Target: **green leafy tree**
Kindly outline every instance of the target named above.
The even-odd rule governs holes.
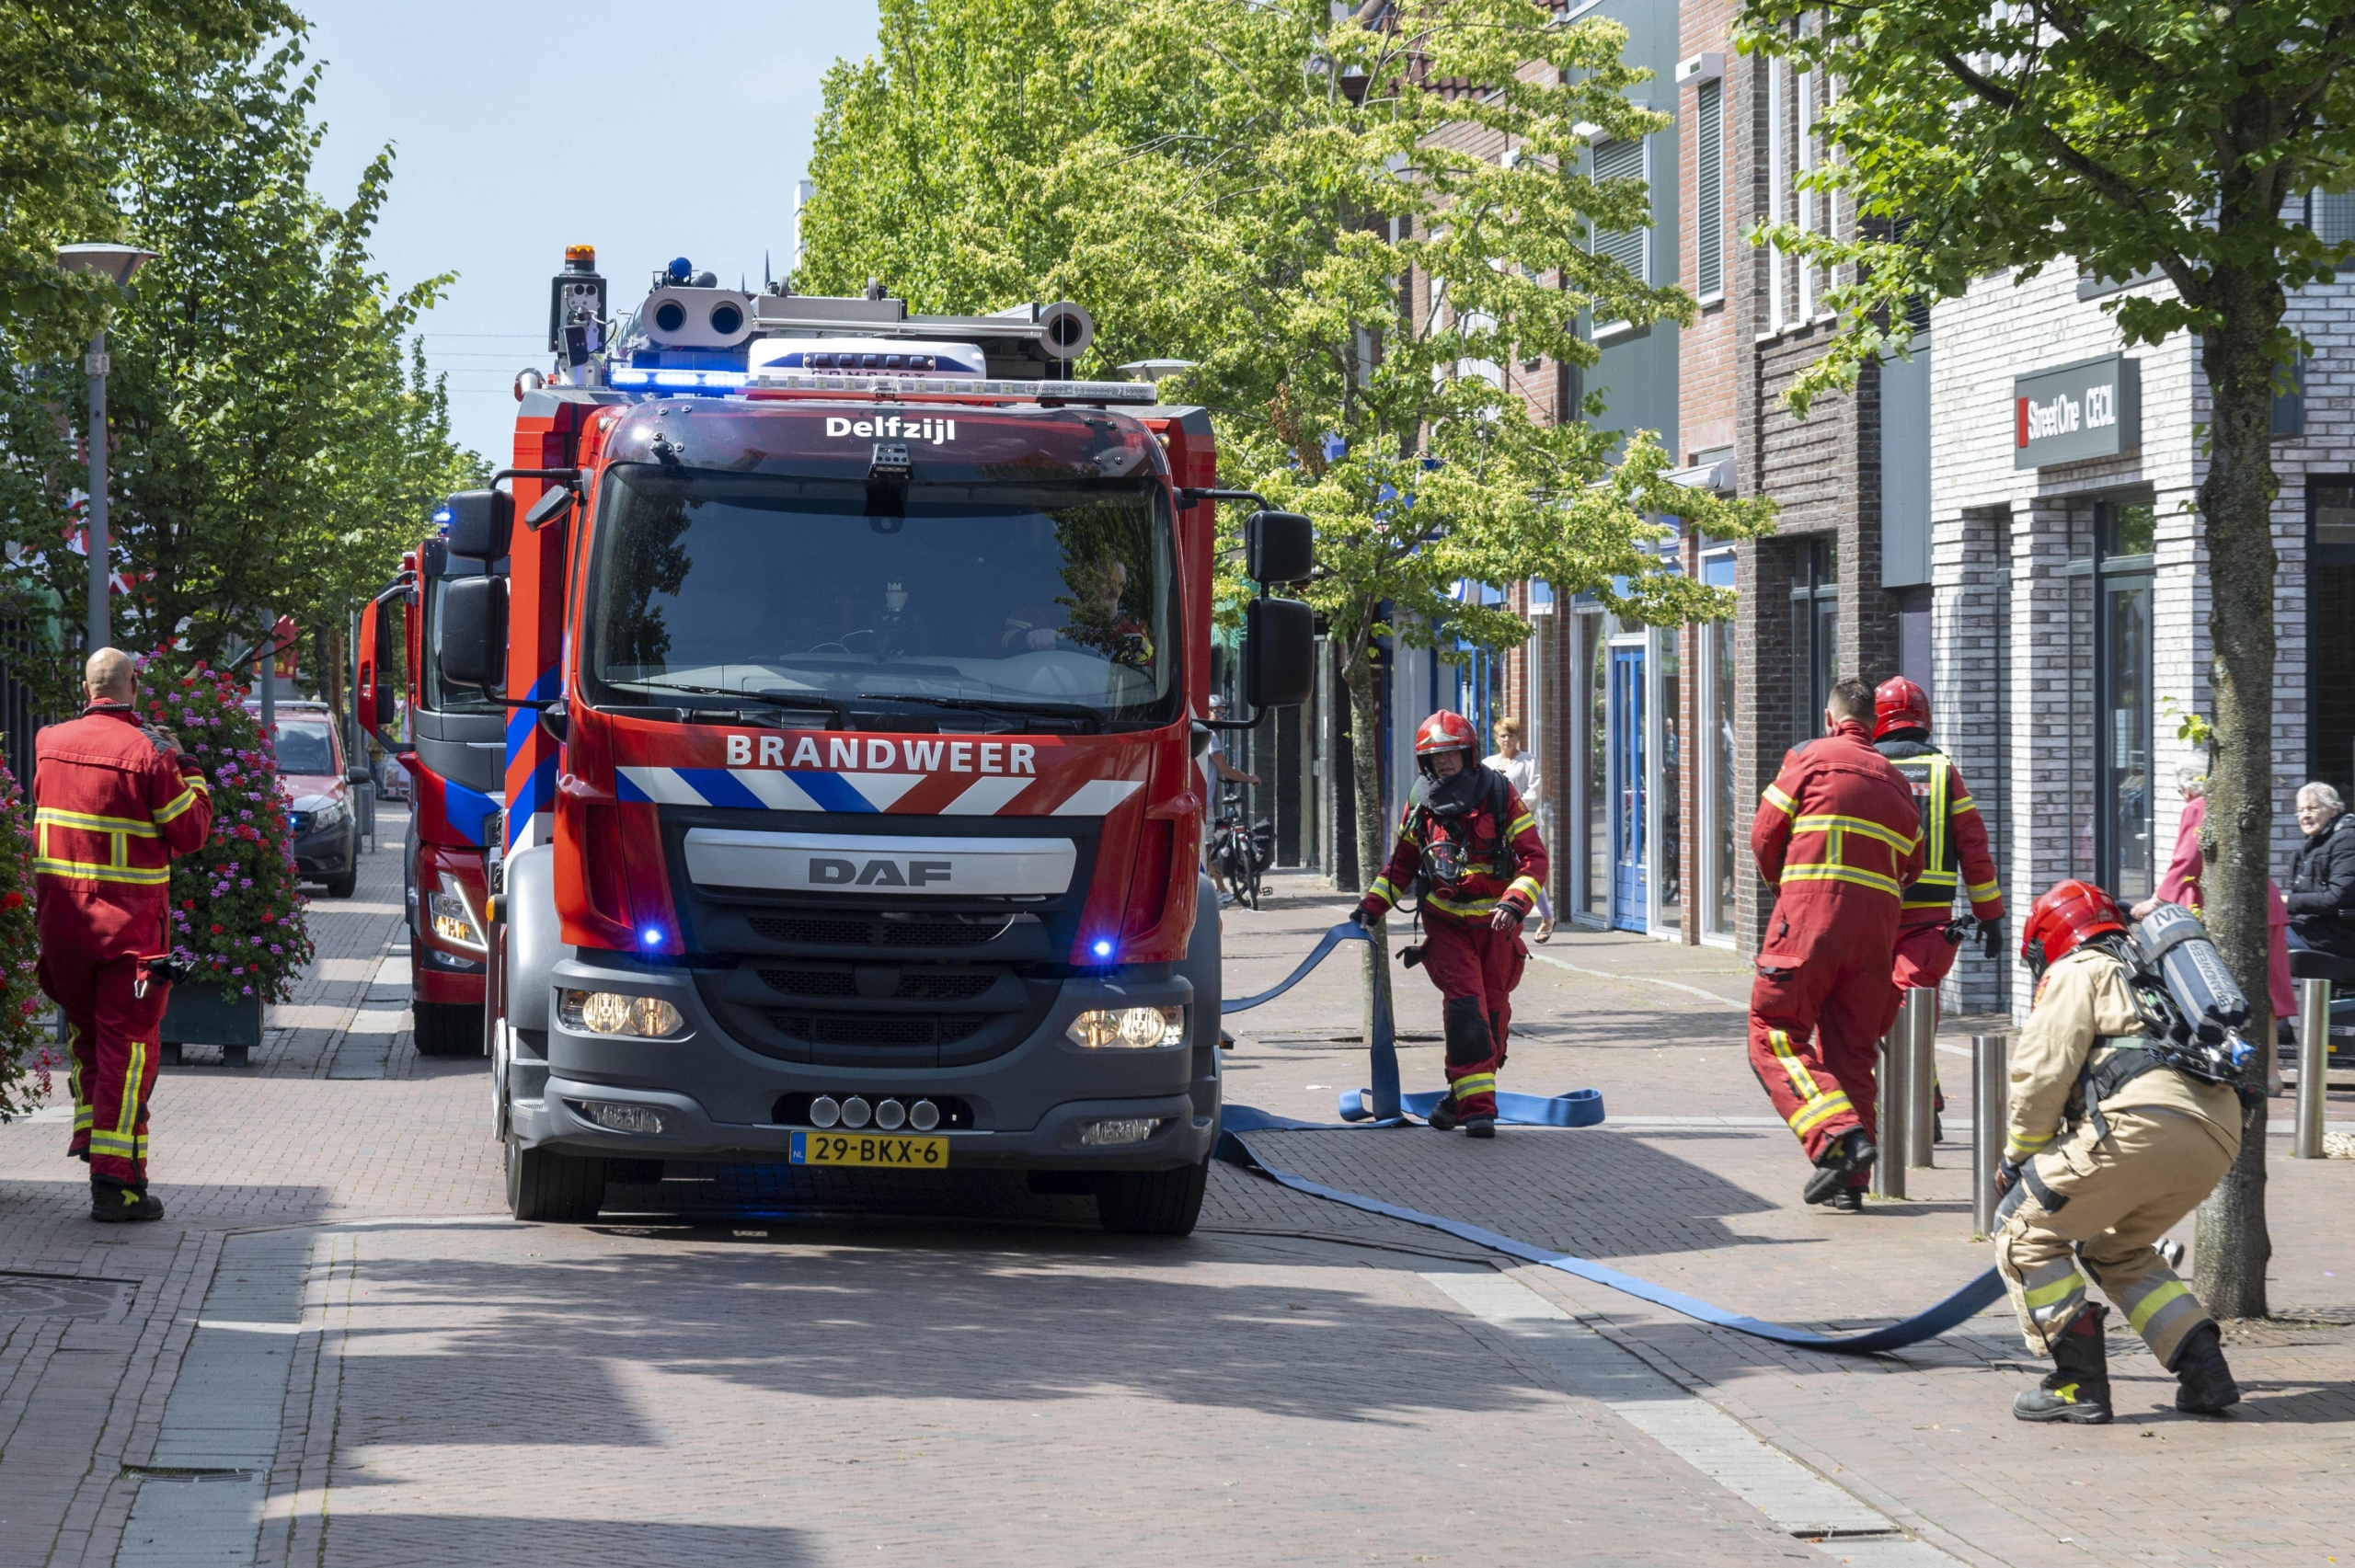
[[[1657,439],[1537,418],[1500,369],[1537,361],[1594,364],[1582,321],[1689,321],[1694,306],[1679,290],[1647,286],[1590,240],[1648,222],[1643,182],[1591,178],[1583,157],[1590,137],[1646,135],[1669,123],[1626,96],[1648,76],[1621,63],[1625,29],[1592,17],[1567,26],[1534,0],[1408,0],[1373,27],[1332,19],[1326,5],[936,0],[886,6],[882,59],[836,70],[821,125],[804,287],[843,289],[876,274],[923,308],[987,309],[1011,295],[1082,300],[1100,320],[1092,371],[1149,354],[1199,361],[1164,392],[1213,409],[1225,485],[1246,485],[1315,520],[1322,574],[1308,594],[1330,624],[1357,736],[1380,734],[1374,666],[1380,637],[1408,646],[1514,646],[1529,634],[1517,615],[1456,601],[1456,583],[1543,578],[1562,592],[1593,591],[1624,615],[1660,622],[1724,615],[1730,597],[1665,572],[1647,544],[1665,513],[1722,536],[1758,532],[1771,514],[1672,485]],[[1360,864],[1370,878],[1387,849],[1377,755],[1360,746],[1353,782]],[[1022,41],[999,51],[994,26]]]
[[[2053,0],[1977,8],[1912,0],[1863,7],[1752,0],[1744,14],[1745,48],[1786,55],[1841,84],[1823,127],[1838,155],[1809,177],[1815,187],[1850,192],[1866,225],[1843,240],[1777,228],[1763,237],[1851,273],[1827,302],[1841,315],[1828,355],[1795,387],[1793,402],[1852,383],[1866,356],[1905,346],[1910,302],[1958,295],[1986,272],[2073,259],[2083,275],[2123,280],[2156,273],[2167,286],[2108,303],[2129,345],[2194,334],[2211,404],[2198,501],[2210,573],[2213,744],[2207,822],[2215,845],[2202,891],[2218,944],[2258,1010],[2258,1040],[2272,1038],[2265,1013],[2274,674],[2271,406],[2274,390],[2303,348],[2283,320],[2289,292],[2332,278],[2355,246],[2328,244],[2291,217],[2309,189],[2347,189],[2355,146],[2355,8],[2340,1],[2192,6]],[[2201,1211],[2199,1238],[2202,1297],[2222,1316],[2259,1316],[2267,1310],[2262,1108],[2233,1171]]]

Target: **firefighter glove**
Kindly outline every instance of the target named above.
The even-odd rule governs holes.
[[[1993,1176],[1993,1183],[1995,1195],[2000,1197],[2008,1192],[2019,1179],[2021,1169],[2020,1162],[2005,1160],[2000,1162]]]

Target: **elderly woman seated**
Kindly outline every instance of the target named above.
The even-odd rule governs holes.
[[[2301,787],[2296,797],[2298,821],[2307,839],[2293,859],[2286,899],[2291,918],[2289,943],[2294,948],[2317,950],[2344,957],[2355,957],[2355,814],[2349,813],[2334,785],[2315,781]]]

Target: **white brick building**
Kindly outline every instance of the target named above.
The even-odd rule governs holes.
[[[2104,303],[2123,291],[2081,280],[2065,262],[2026,282],[1997,274],[1933,311],[1931,338],[1932,673],[1940,738],[1958,761],[1987,816],[2011,909],[2010,941],[2035,894],[2072,874],[2098,881],[2128,902],[2151,891],[2172,852],[2182,799],[2177,770],[2200,770],[2205,759],[2175,734],[2181,713],[2208,711],[2208,586],[2196,502],[2207,398],[2189,337],[2126,350]],[[2341,281],[2296,295],[2291,319],[2315,346],[2300,395],[2276,405],[2277,693],[2274,727],[2277,872],[2297,841],[2291,797],[2307,777],[2355,785],[2355,733],[2343,639],[2309,646],[2308,624],[2355,622],[2355,337],[2346,326],[2355,284]],[[1968,952],[1948,986],[1948,1006],[2026,1011],[2026,974],[2008,957],[1991,967]]]

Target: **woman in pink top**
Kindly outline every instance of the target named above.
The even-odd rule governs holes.
[[[2200,909],[2200,879],[2205,864],[2198,838],[2205,815],[2204,777],[2183,770],[2177,776],[2186,798],[2174,851],[2154,898],[2137,904],[2131,913],[2139,920],[2158,901],[2175,902],[2197,911]],[[2269,992],[2278,1036],[2285,1038],[2296,1015],[2294,993],[2290,974],[2286,936],[2290,914],[2278,885],[2269,880]]]

